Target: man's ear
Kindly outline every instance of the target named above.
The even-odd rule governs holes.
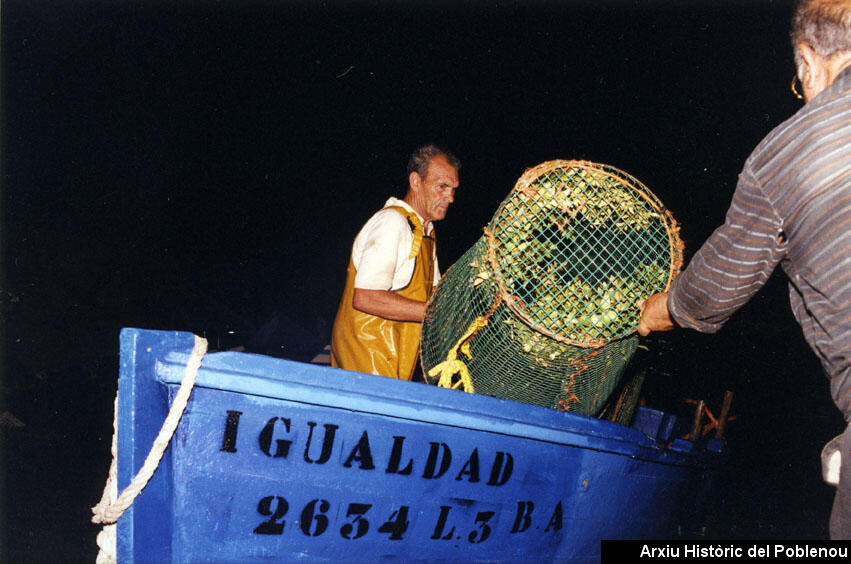
[[[803,87],[811,91],[815,90],[824,78],[822,75],[825,71],[822,59],[815,51],[809,43],[802,42],[797,45],[799,55],[803,61],[802,76],[799,77]]]
[[[409,186],[411,191],[419,192],[422,184],[422,179],[418,173],[415,171],[409,174]]]

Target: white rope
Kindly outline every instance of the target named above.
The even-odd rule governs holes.
[[[103,530],[97,535],[97,543],[100,550],[95,564],[111,564],[116,562],[117,543],[115,530],[117,521],[144,488],[156,470],[163,455],[176,429],[187,403],[204,355],[206,354],[208,345],[207,340],[196,335],[194,339],[194,347],[186,366],[183,379],[167,416],[144,463],[129,485],[118,496],[117,485],[117,430],[118,400],[117,395],[114,404],[113,435],[111,445],[112,459],[106,485],[100,502],[92,508],[93,515],[92,522],[104,524]]]

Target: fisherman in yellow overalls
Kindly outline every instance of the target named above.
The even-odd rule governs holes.
[[[412,378],[418,358],[421,328],[427,300],[440,277],[436,256],[433,222],[444,218],[458,184],[459,160],[446,151],[433,145],[427,145],[414,152],[408,164],[409,189],[404,199],[390,198],[382,209],[370,218],[355,239],[348,267],[346,284],[333,327],[331,346],[331,362],[333,367],[408,380]]]

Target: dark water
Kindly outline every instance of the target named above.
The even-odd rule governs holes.
[[[2,22],[3,182],[2,221],[3,407],[25,425],[2,428],[3,493],[0,560],[19,562],[93,562],[96,528],[88,521],[107,474],[121,326],[183,330],[205,335],[216,349],[252,342],[262,352],[300,359],[325,342],[342,285],[349,246],[362,221],[390,195],[402,195],[406,154],[424,140],[446,143],[464,162],[456,202],[438,229],[438,254],[444,270],[476,241],[496,207],[525,168],[553,158],[586,158],[622,168],[649,186],[680,220],[689,257],[723,218],[741,164],[761,137],[800,106],[787,90],[794,69],[787,38],[789,2],[694,2],[675,8],[652,2],[403,4],[375,3],[121,3],[4,1]],[[818,452],[843,424],[828,395],[828,385],[789,312],[781,273],[717,335],[674,332],[645,340],[642,362],[650,368],[645,390],[648,402],[679,409],[681,398],[703,398],[717,414],[725,389],[736,392],[729,432],[730,459],[718,479],[705,530],[711,538],[825,538],[832,491],[819,480]]]

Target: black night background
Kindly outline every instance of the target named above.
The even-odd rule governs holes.
[[[2,47],[2,330],[0,560],[12,562],[94,562],[96,526],[88,522],[107,475],[118,366],[118,333],[123,326],[190,331],[208,338],[213,349],[245,345],[250,350],[303,361],[328,343],[352,240],[363,222],[391,195],[404,196],[406,159],[413,148],[428,141],[444,144],[462,159],[461,184],[447,218],[437,225],[439,258],[443,271],[470,247],[524,169],[554,158],[581,158],[613,165],[642,180],[666,205],[681,224],[687,259],[722,221],[744,159],[763,136],[801,106],[788,89],[794,70],[788,35],[790,0],[475,2],[80,1],[4,1],[0,7]],[[717,482],[703,533],[713,539],[825,539],[833,490],[821,481],[819,451],[844,426],[823,374],[789,311],[785,277],[781,272],[715,336],[678,331],[644,339],[639,361],[650,368],[644,392],[649,402],[677,408],[680,398],[702,398],[717,414],[725,389],[735,393],[728,437],[730,457]]]

